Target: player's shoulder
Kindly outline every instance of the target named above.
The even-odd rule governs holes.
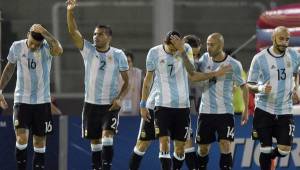
[[[158,51],[163,49],[163,45],[161,44],[159,45],[153,46],[153,47],[148,50],[150,51]]]
[[[238,60],[229,55],[227,55],[227,58],[231,64],[240,65],[241,65],[241,62]]]
[[[289,47],[286,49],[287,54],[288,52],[292,57],[295,56],[299,56],[300,54],[296,49]]]
[[[26,44],[26,39],[21,39],[23,40],[14,41],[12,44],[12,46],[16,47],[20,47],[18,48],[25,46]]]
[[[266,48],[256,54],[254,55],[253,60],[259,60],[263,58],[264,56],[265,58],[265,55],[269,54],[268,49],[269,48]]]

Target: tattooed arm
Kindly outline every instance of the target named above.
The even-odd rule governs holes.
[[[53,56],[61,56],[63,52],[63,49],[61,45],[58,40],[56,40],[54,36],[50,33],[43,27],[39,24],[35,24],[31,27],[30,31],[36,32],[42,34],[42,35],[45,39],[49,45],[50,47],[50,54]]]

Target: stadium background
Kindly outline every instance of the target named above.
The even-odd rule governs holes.
[[[256,51],[256,42],[254,36],[257,29],[256,22],[260,15],[265,11],[277,6],[300,2],[296,0],[166,0],[133,0],[129,1],[123,0],[96,0],[92,1],[80,0],[81,5],[77,8],[75,14],[80,31],[86,39],[91,40],[94,26],[99,23],[110,24],[113,30],[113,46],[131,51],[136,55],[135,66],[144,69],[146,53],[149,48],[161,42],[162,36],[167,30],[175,29],[184,34],[196,34],[205,42],[208,35],[213,32],[221,32],[224,36],[226,50],[234,51],[246,42],[250,42],[235,54],[238,60],[242,62],[244,69],[248,69],[252,58]],[[48,147],[49,155],[46,160],[51,166],[51,170],[56,169],[62,170],[69,169],[87,169],[89,165],[89,146],[87,142],[80,139],[80,117],[83,98],[83,66],[80,54],[71,42],[67,31],[65,1],[61,0],[0,0],[0,18],[1,28],[0,41],[1,69],[5,66],[8,50],[13,41],[24,38],[30,26],[35,23],[41,23],[59,39],[64,49],[64,53],[60,59],[54,59],[52,70],[52,80],[53,94],[57,99],[57,104],[65,115],[55,117],[56,126],[56,134],[49,138]],[[120,132],[117,138],[116,155],[114,169],[126,169],[129,155],[134,145],[139,121],[137,117],[122,117],[120,121]],[[4,111],[0,118],[0,170],[10,170],[15,168],[13,164],[14,136],[11,121],[11,109]],[[241,169],[244,156],[247,162],[245,169],[249,164],[249,157],[251,166],[246,169],[257,169],[256,162],[247,153],[255,153],[255,147],[246,150],[240,146],[236,148],[235,169]],[[290,169],[300,168],[300,154],[299,133],[296,128],[296,140],[293,153],[287,162]],[[143,169],[158,169],[158,164],[156,146],[153,146],[143,162]],[[237,128],[237,138],[241,142],[251,146],[252,142],[248,143],[251,121],[249,127]],[[14,76],[4,91],[9,101],[10,106],[12,106],[12,93],[15,86]],[[212,154],[211,160],[218,160],[218,154]],[[297,126],[300,121],[297,117]],[[281,166],[284,170],[284,161]],[[205,44],[202,52],[205,50]]]

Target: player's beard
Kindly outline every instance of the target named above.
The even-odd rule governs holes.
[[[280,52],[281,54],[285,53],[286,49],[288,46],[283,45],[279,45],[276,40],[275,38],[275,40],[274,47],[272,48],[274,48]]]

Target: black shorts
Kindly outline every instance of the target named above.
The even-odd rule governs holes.
[[[51,112],[51,104],[49,103],[37,104],[33,104],[15,103],[13,109],[13,120],[15,129],[23,128],[32,130],[32,134],[38,136],[44,136],[51,133],[53,129],[52,115]]]
[[[82,137],[88,139],[98,139],[102,138],[102,131],[105,130],[111,130],[115,133],[117,132],[117,128],[119,123],[119,118],[118,114],[119,110],[109,111],[110,106],[112,105],[99,105],[87,103],[85,101],[83,108],[83,113],[82,111],[83,116],[82,125]]]
[[[277,115],[271,114],[261,109],[257,108],[256,107],[253,122],[253,127],[257,134],[256,138],[257,137],[263,147],[268,146],[272,146],[272,137],[276,138],[277,142],[277,144],[291,146],[294,134],[295,126],[293,116],[292,114],[281,115]]]
[[[226,114],[209,114],[201,113],[198,118],[197,132],[196,141],[199,144],[209,144],[216,141],[216,132],[218,136],[218,142],[221,139],[232,141],[234,140],[234,119],[233,114],[228,113]]]
[[[138,137],[138,139],[144,141],[155,140],[156,138],[155,128],[154,121],[155,117],[154,119],[154,110],[149,109],[149,112],[151,117],[150,122],[144,121],[142,118],[141,120],[139,132]]]
[[[189,108],[175,108],[159,107],[155,107],[155,125],[157,126],[156,130],[157,132],[159,137],[166,136],[170,136],[171,140],[175,140],[184,141],[189,138],[190,134],[189,135],[190,129],[189,131],[190,122],[190,118],[189,116],[190,112]]]

